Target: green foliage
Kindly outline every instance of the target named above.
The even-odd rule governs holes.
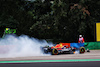
[[[17,32],[16,34],[18,35],[25,34],[33,37],[47,39],[53,39],[54,41],[58,40],[62,40],[62,42],[77,42],[78,38],[79,33],[80,34],[84,35],[86,41],[94,41],[94,24],[100,20],[100,1],[98,0],[54,0],[54,1],[51,5],[50,0],[46,0],[42,1],[41,0],[25,1],[24,0],[12,1],[13,0],[7,1],[7,0],[5,1],[0,1],[0,27],[1,31],[0,32],[0,36],[1,36],[3,32],[6,27],[12,28],[16,28]]]

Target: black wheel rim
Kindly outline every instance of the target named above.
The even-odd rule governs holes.
[[[54,53],[58,53],[58,52],[55,48]]]
[[[81,53],[84,53],[85,51],[83,47],[81,50]]]

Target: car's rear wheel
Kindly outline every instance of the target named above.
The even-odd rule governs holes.
[[[80,53],[84,53],[85,52],[85,48],[84,47],[80,47]]]
[[[52,51],[52,55],[58,55],[58,50],[57,49],[53,49]]]

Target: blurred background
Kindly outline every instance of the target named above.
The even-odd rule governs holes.
[[[100,22],[100,0],[0,0],[0,37],[2,37],[4,33],[5,28],[17,29],[16,30],[16,35],[19,36],[25,34],[23,35],[28,35],[30,37],[34,37],[40,39],[46,39],[47,41],[58,42],[78,42],[78,38],[80,34],[83,35],[84,38],[86,42],[94,42],[95,40],[95,24],[96,22]]]

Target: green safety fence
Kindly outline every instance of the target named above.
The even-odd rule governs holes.
[[[84,45],[85,45],[85,49],[93,50],[100,49],[100,42],[85,42]]]

